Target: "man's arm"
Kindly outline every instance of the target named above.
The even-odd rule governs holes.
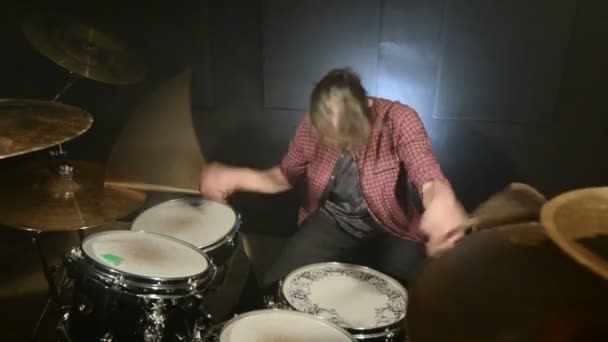
[[[431,206],[433,201],[447,203],[445,204],[451,203],[458,202],[455,194],[450,186],[442,181],[438,180],[432,180],[425,183],[422,187],[422,200],[424,208],[427,209]]]
[[[421,219],[420,228],[428,236],[427,253],[431,255],[436,255],[451,247],[462,234],[453,230],[465,221],[467,216],[465,210],[459,202],[449,182],[445,177],[432,151],[430,139],[417,113],[409,107],[404,106],[397,109],[401,111],[399,121],[398,152],[408,171],[408,177],[421,195],[425,211]]]
[[[242,191],[263,193],[272,194],[283,192],[291,189],[291,185],[282,172],[279,166],[277,166],[270,169],[264,170],[258,170],[246,168],[238,169],[235,170],[235,177],[237,180],[236,191]]]
[[[236,191],[243,191],[273,194],[289,190],[297,179],[305,174],[309,159],[306,147],[311,138],[309,123],[306,118],[299,124],[288,150],[280,165],[266,170],[259,170],[248,168],[231,167],[215,163],[210,164],[204,167],[201,173],[200,191],[204,195],[215,201],[225,201],[230,194]]]

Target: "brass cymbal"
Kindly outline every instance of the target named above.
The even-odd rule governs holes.
[[[495,194],[476,208],[471,214],[470,218],[461,226],[461,230],[477,230],[490,228],[498,226],[534,221],[538,221],[541,209],[546,200],[543,194],[528,184],[515,182],[509,184],[506,188]]]
[[[124,85],[136,83],[144,79],[146,71],[142,61],[131,52],[127,47],[111,36],[94,27],[69,16],[53,13],[37,13],[27,17],[24,24],[24,32],[31,45],[42,54],[59,65],[74,73],[90,79],[111,84]]]
[[[82,134],[91,127],[93,120],[90,114],[79,108],[55,102],[24,99],[0,99],[0,159],[27,153],[50,147],[70,140]]]
[[[410,285],[407,318],[407,328],[411,342],[492,342],[519,341],[584,342],[608,341],[608,282],[582,267],[562,253],[546,235],[543,228],[536,223],[505,226],[480,231],[465,237],[458,242],[455,247],[440,257],[427,260],[418,275]]]
[[[596,187],[570,191],[556,196],[544,205],[541,211],[541,222],[545,228],[548,235],[564,252],[585,267],[608,280],[608,253],[598,253],[599,250],[608,251],[608,243],[604,241],[603,245],[596,249],[591,249],[589,243],[593,238],[602,236],[608,240],[608,187]]]
[[[67,176],[61,175],[49,167],[49,163],[45,161],[37,161],[24,166],[0,170],[0,224],[24,230],[55,231],[65,231],[89,228],[124,217],[140,208],[143,204],[146,197],[144,193],[128,189],[104,187],[104,167],[95,163],[84,161],[71,161],[67,163],[73,167],[73,174],[71,179]]]

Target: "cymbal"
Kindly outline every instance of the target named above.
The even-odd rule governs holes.
[[[485,229],[503,225],[521,223],[533,221],[538,221],[541,209],[546,200],[543,194],[528,184],[515,182],[509,184],[506,188],[495,194],[476,208],[471,214],[470,218],[460,227],[463,231]]]
[[[146,71],[141,60],[137,57],[125,46],[113,37],[92,26],[65,15],[53,13],[37,13],[27,17],[24,24],[24,32],[31,45],[43,55],[71,72],[90,79],[110,84],[123,85],[136,83],[144,79]]]
[[[93,120],[90,114],[79,108],[55,102],[24,99],[0,99],[0,159],[27,153],[50,147],[70,140],[82,134],[91,127]]]
[[[0,224],[24,230],[51,231],[67,231],[94,227],[126,216],[135,211],[142,206],[146,198],[145,193],[123,188],[105,187],[103,182],[105,169],[102,165],[85,161],[71,161],[67,163],[73,167],[72,177],[61,175],[49,167],[49,163],[45,161],[37,161],[24,166],[0,170]]]
[[[553,342],[570,341],[608,341],[608,282],[582,267],[562,253],[552,242],[538,223],[526,223],[479,231],[463,238],[450,250],[440,257],[427,260],[409,288],[408,311],[406,317],[410,342],[462,342],[549,341]]]
[[[599,241],[601,237],[608,240],[608,187],[595,187],[591,188],[573,190],[556,196],[543,206],[541,213],[541,221],[549,237],[568,255],[585,267],[608,280],[608,252],[608,243],[605,239],[602,246],[591,241]],[[599,248],[591,249],[596,244]]]

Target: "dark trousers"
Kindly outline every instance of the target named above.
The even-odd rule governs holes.
[[[315,263],[336,261],[356,264],[366,266],[395,278],[406,286],[425,257],[424,245],[418,242],[402,239],[383,232],[364,238],[357,238],[340,228],[334,220],[322,211],[317,211],[303,222],[299,230],[290,239],[274,263],[265,275],[261,285],[267,291],[290,272],[300,267]]]

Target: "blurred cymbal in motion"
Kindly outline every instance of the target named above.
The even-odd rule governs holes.
[[[455,342],[536,341],[567,342],[582,341],[589,342],[608,341],[608,282],[582,267],[562,253],[546,235],[543,228],[537,222],[493,228],[477,232],[461,239],[454,248],[439,257],[428,260],[410,286],[407,319],[410,342]]]
[[[24,32],[31,45],[42,54],[59,65],[71,72],[90,79],[110,84],[123,85],[137,83],[145,78],[146,70],[141,60],[137,57],[125,46],[113,37],[86,23],[81,22],[75,18],[56,13],[36,13],[27,16],[24,25]]]
[[[55,231],[62,231],[82,229],[97,226],[126,216],[140,208],[143,204],[146,198],[145,194],[131,189],[104,187],[104,177],[105,167],[91,162],[81,161],[69,161],[68,165],[73,166],[72,177],[55,172],[46,161],[38,161],[24,166],[0,170],[0,224],[24,230]],[[69,174],[69,168],[63,168],[64,173]]]
[[[93,123],[93,119],[90,114],[80,108],[56,102],[24,99],[0,99],[0,159],[36,151],[50,147],[70,140],[80,135],[89,129]]]
[[[106,181],[112,185],[149,191],[172,192],[191,194],[199,194],[200,171],[205,162],[192,121],[191,90],[191,71],[187,69],[168,79],[144,97],[139,105],[130,115],[115,143],[107,162]]]
[[[543,206],[541,213],[541,222],[545,228],[548,235],[565,253],[585,267],[608,280],[608,187],[596,187],[570,191],[556,196]]]
[[[511,183],[506,188],[495,194],[476,208],[471,214],[469,219],[462,226],[461,230],[477,230],[490,228],[503,225],[538,221],[541,209],[546,200],[543,194],[531,186],[523,183]]]

